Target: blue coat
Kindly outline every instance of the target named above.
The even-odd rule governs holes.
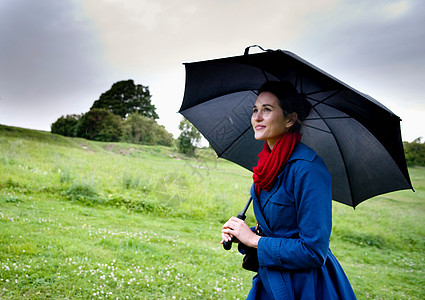
[[[274,186],[270,191],[262,190],[259,199],[255,194],[253,184],[251,191],[256,218],[265,235],[259,240],[258,249],[259,270],[253,281],[253,286],[247,299],[322,299],[326,300],[339,299],[356,299],[350,284],[342,268],[329,249],[329,243],[332,226],[332,206],[331,177],[322,159],[309,147],[300,142],[294,150],[288,162],[278,177]]]

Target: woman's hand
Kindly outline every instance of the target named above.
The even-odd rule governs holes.
[[[234,237],[238,239],[242,243],[249,247],[257,248],[258,242],[261,237],[255,234],[246,223],[242,220],[236,217],[232,217],[223,225],[222,230],[222,239],[221,243],[228,242]]]

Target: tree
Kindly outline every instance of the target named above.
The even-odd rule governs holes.
[[[131,143],[140,144],[157,144],[167,146],[171,146],[173,142],[173,138],[171,133],[167,132],[164,127],[159,125],[152,119],[145,117],[138,113],[136,113],[131,115],[124,121],[122,141]]]
[[[139,84],[135,85],[133,80],[126,80],[117,82],[112,85],[111,89],[101,95],[98,100],[95,101],[91,109],[105,109],[116,115],[117,115],[124,119],[130,115],[137,112],[144,116],[154,119],[154,120],[159,118],[156,112],[156,108],[151,102],[151,95],[148,87]]]
[[[112,113],[105,109],[92,109],[83,115],[79,121],[76,130],[76,135],[79,137],[86,138],[92,140],[102,141],[117,142],[121,139],[122,131],[122,121],[120,117]]]
[[[421,142],[422,138],[418,138],[411,142],[412,143],[405,142],[403,143],[407,165],[410,166],[425,166],[425,144]]]
[[[181,129],[181,133],[178,139],[178,148],[179,152],[183,153],[190,156],[194,156],[196,147],[195,144],[200,142],[201,138],[201,134],[200,133],[188,120],[184,118],[180,123],[179,126],[180,131]]]
[[[174,140],[173,135],[166,130],[165,127],[156,123],[155,122],[156,126],[155,125],[153,129],[155,138],[155,144],[166,146],[172,146],[174,142]]]
[[[61,116],[60,118],[51,125],[51,132],[53,133],[62,135],[72,137],[76,136],[76,129],[78,122],[81,117],[81,115],[73,114],[71,115]]]

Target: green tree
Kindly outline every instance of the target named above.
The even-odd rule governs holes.
[[[139,112],[131,115],[124,121],[123,128],[123,132],[122,141],[131,143],[140,144],[157,144],[167,146],[171,146],[173,142],[173,138],[171,133],[167,132],[164,127],[159,125],[153,119],[143,116]]]
[[[416,138],[412,143],[406,142],[402,143],[404,144],[405,158],[406,156],[406,162],[408,166],[425,166],[425,144],[421,142],[421,138]]]
[[[71,115],[61,116],[58,120],[51,124],[51,132],[53,133],[62,135],[72,137],[76,136],[76,129],[78,122],[81,117],[81,115],[73,114]]]
[[[117,142],[121,139],[122,133],[122,121],[120,117],[112,113],[105,109],[93,109],[83,115],[79,121],[76,130],[76,135],[79,137],[86,138],[92,140],[102,141]]]
[[[154,125],[152,129],[153,130],[154,138],[154,144],[156,144],[166,146],[172,146],[174,141],[173,135],[166,130],[164,126],[160,125],[155,122],[154,121]]]
[[[195,155],[196,143],[199,143],[201,139],[201,135],[199,131],[186,119],[185,118],[180,122],[179,127],[180,131],[181,129],[181,133],[177,141],[178,143],[178,150],[182,153],[190,156],[194,156]]]
[[[94,103],[91,109],[105,109],[124,119],[130,115],[137,112],[149,118],[158,119],[155,106],[151,102],[151,95],[148,87],[139,84],[135,85],[133,80],[118,81],[112,85],[111,89],[102,94]]]

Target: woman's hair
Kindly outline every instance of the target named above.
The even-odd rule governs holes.
[[[299,93],[292,84],[286,81],[268,81],[261,86],[257,94],[264,92],[271,92],[278,98],[280,106],[286,116],[294,112],[298,114],[298,119],[290,129],[291,132],[299,132],[301,128],[301,123],[309,114],[311,110],[312,106],[310,102],[305,98],[305,96]]]

